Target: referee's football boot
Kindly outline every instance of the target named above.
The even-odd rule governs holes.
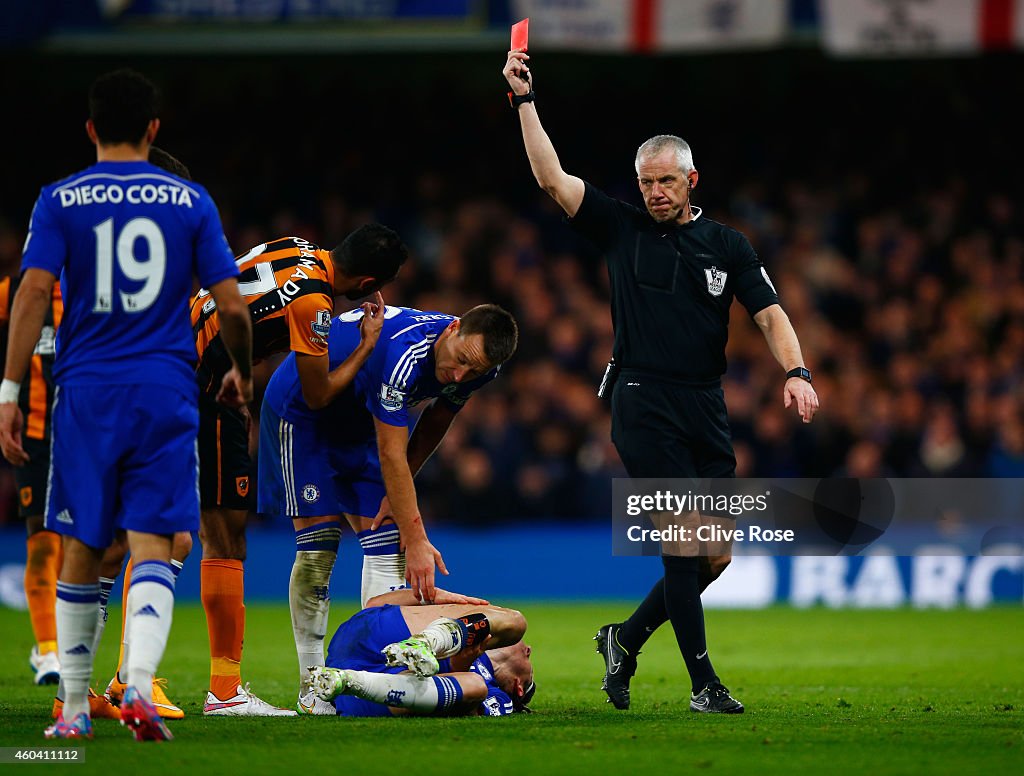
[[[602,655],[606,670],[601,687],[608,694],[608,702],[612,703],[616,709],[625,710],[629,708],[630,702],[629,683],[637,668],[636,655],[632,655],[622,647],[618,640],[618,636],[622,623],[603,625],[594,638],[597,642],[597,652]]]
[[[691,694],[690,705],[691,711],[705,713],[744,714],[744,706],[730,695],[730,691],[719,682],[715,681],[708,684],[697,694]]]

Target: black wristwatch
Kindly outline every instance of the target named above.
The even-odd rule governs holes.
[[[812,383],[812,376],[810,371],[804,367],[800,366],[790,370],[786,374],[787,379],[795,377],[801,378],[809,383]]]
[[[517,95],[510,91],[508,95],[511,107],[516,111],[520,105],[529,102],[533,102],[535,99],[535,94],[532,89],[524,95]]]

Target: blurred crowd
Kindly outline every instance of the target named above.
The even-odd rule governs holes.
[[[804,426],[782,400],[783,373],[741,305],[732,310],[725,388],[740,476],[1024,477],[1024,214],[1015,172],[1021,148],[1013,125],[978,121],[1004,105],[985,62],[921,82],[924,98],[912,107],[881,71],[855,70],[835,89],[839,71],[808,62],[801,78],[774,83],[771,76],[802,65],[796,54],[747,95],[760,116],[773,108],[803,119],[754,129],[727,110],[711,111],[692,122],[683,103],[668,103],[654,124],[643,93],[620,92],[621,111],[597,132],[581,132],[573,110],[558,103],[571,98],[598,111],[609,79],[621,74],[621,62],[563,63],[564,81],[544,93],[543,115],[565,166],[617,197],[641,205],[632,170],[632,148],[667,125],[690,139],[702,177],[693,197],[706,215],[745,232],[760,255],[800,338],[822,405],[812,425]],[[443,108],[430,90],[390,90],[404,81],[403,60],[373,61],[374,82],[342,77],[320,62],[236,67],[221,80],[169,69],[160,74],[170,109],[161,143],[188,163],[218,201],[229,242],[238,254],[269,239],[293,233],[329,248],[360,223],[376,220],[398,229],[411,248],[411,261],[384,294],[389,303],[457,314],[480,302],[498,302],[515,314],[521,330],[520,348],[497,380],[469,401],[438,451],[418,477],[421,507],[428,520],[475,522],[508,519],[600,519],[609,513],[611,478],[625,475],[610,439],[609,407],[594,395],[613,343],[603,256],[564,223],[560,209],[532,183],[515,118],[501,102],[500,61],[474,81],[450,77]],[[67,118],[33,127],[57,154],[6,179],[0,220],[0,274],[16,274],[30,205],[40,184],[87,164],[91,150],[79,135],[76,101]],[[726,63],[693,61],[692,88],[716,96]],[[237,121],[279,104],[318,108],[285,114],[304,121]],[[10,470],[0,468],[0,519],[14,520],[14,485]],[[854,92],[885,101],[869,111],[847,97]],[[633,62],[634,77],[676,61]],[[753,79],[758,75],[738,59],[734,76]],[[258,370],[264,385],[274,363]],[[605,69],[587,79],[583,66]],[[350,102],[332,98],[356,89]],[[878,123],[883,108],[896,120]],[[367,108],[352,115],[352,101]]]
[[[840,185],[824,187],[791,181],[774,201],[755,180],[739,184],[729,202],[704,214],[746,232],[764,261],[800,337],[824,409],[808,427],[782,402],[783,375],[756,327],[739,304],[733,306],[725,388],[740,476],[967,477],[1024,477],[1024,238],[1017,204],[997,194],[975,204],[956,183],[922,193],[899,208],[872,208],[865,181],[852,177]],[[441,231],[420,225],[409,231],[417,258],[416,284],[402,289],[413,306],[457,310],[486,299],[506,305],[521,322],[521,348],[504,377],[468,405],[434,462],[420,477],[433,512],[454,519],[549,516],[594,517],[608,515],[610,477],[624,475],[610,438],[609,407],[594,394],[612,345],[606,270],[592,247],[574,237],[553,205],[541,194],[526,212],[496,202],[466,202],[457,207]],[[635,197],[622,180],[621,195]]]
[[[974,204],[956,184],[925,192],[900,208],[871,208],[865,182],[855,177],[827,189],[791,180],[781,198],[770,200],[757,181],[740,182],[727,204],[704,212],[747,233],[768,269],[798,333],[823,406],[813,425],[805,426],[782,403],[783,374],[741,305],[733,307],[725,386],[740,476],[1024,477],[1024,240],[1018,204],[996,194]],[[410,245],[412,258],[396,283],[385,291],[389,303],[457,314],[484,300],[501,304],[514,313],[521,328],[520,348],[499,379],[472,398],[418,481],[422,510],[430,520],[474,521],[519,518],[595,518],[608,515],[611,477],[624,475],[610,436],[609,407],[594,394],[613,342],[603,258],[564,224],[557,209],[543,194],[519,208],[497,199],[467,199],[445,209],[431,204],[444,182],[424,173],[407,208],[388,214]],[[339,233],[378,214],[350,208],[341,198],[326,198],[315,221],[283,211],[276,215],[269,235]],[[16,269],[23,234],[8,225],[0,234],[0,260],[6,273]],[[225,226],[233,246],[259,244],[268,233],[225,219]],[[8,470],[3,476],[4,503],[13,502],[13,484]],[[274,363],[259,370],[264,385]],[[627,180],[617,186],[627,198]]]

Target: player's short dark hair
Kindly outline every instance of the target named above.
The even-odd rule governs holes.
[[[90,116],[100,142],[105,145],[124,143],[137,144],[143,139],[150,121],[158,117],[159,95],[155,85],[138,72],[128,69],[122,69],[99,76],[92,84],[89,95],[89,106]]]
[[[187,166],[175,157],[161,148],[152,145],[149,150],[148,159],[149,163],[161,168],[180,178],[191,181],[192,177]]]
[[[518,328],[514,317],[506,310],[496,304],[483,304],[473,308],[460,317],[459,334],[464,337],[482,333],[484,340],[484,352],[489,363],[493,366],[501,364],[508,360],[516,350],[518,338]]]
[[[532,701],[536,691],[536,681],[530,681],[528,685],[524,687],[524,692],[522,696],[516,697],[512,697],[513,708],[515,713],[532,713],[532,710],[528,708],[528,704]]]
[[[360,227],[347,236],[342,243],[331,251],[332,260],[349,277],[367,276],[380,281],[388,282],[397,276],[400,268],[408,258],[408,250],[397,232],[381,224],[371,223]]]

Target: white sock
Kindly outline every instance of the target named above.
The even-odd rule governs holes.
[[[127,669],[127,685],[135,688],[138,693],[148,701],[152,701],[152,681],[164,652],[171,627],[173,613],[175,576],[169,563],[158,561],[145,561],[134,566],[128,597],[127,634],[126,638],[131,647],[130,653],[126,655]]]
[[[421,712],[431,712],[450,708],[462,699],[462,690],[457,680],[449,676],[418,677],[410,674],[385,674],[354,670],[346,670],[350,683],[347,693],[370,701]]]
[[[417,635],[425,639],[436,657],[441,658],[451,657],[459,652],[463,645],[463,631],[459,624],[451,618],[440,618],[430,623]]]
[[[397,526],[389,525],[374,531],[368,530],[357,533],[364,555],[362,569],[361,604],[364,608],[370,598],[395,590],[405,588],[406,558],[399,550],[400,535]]]
[[[61,662],[61,685],[57,697],[63,697],[64,705],[63,713],[65,721],[70,721],[80,713],[89,713],[88,690],[94,655],[93,645],[100,613],[99,598],[99,584],[71,584],[58,581],[55,608],[58,642],[58,651]]]
[[[324,646],[330,607],[329,584],[337,553],[325,550],[309,551],[298,550],[296,554],[289,582],[289,602],[293,633],[299,665],[300,693],[308,691],[310,683],[308,667],[325,665]]]
[[[122,663],[115,675],[118,681],[127,684],[128,668],[129,663],[130,645],[128,641],[128,628],[124,627],[122,633]],[[178,576],[183,568],[183,562],[172,558],[170,562],[175,579],[175,585]],[[125,671],[124,676],[120,676],[120,669]]]
[[[129,659],[130,646],[128,642],[128,628],[124,626],[122,634],[122,660],[121,665],[115,675],[119,682],[126,683]],[[183,567],[183,562],[172,558],[170,562],[172,572],[175,578],[175,582]],[[125,670],[125,676],[120,676],[120,670]]]

